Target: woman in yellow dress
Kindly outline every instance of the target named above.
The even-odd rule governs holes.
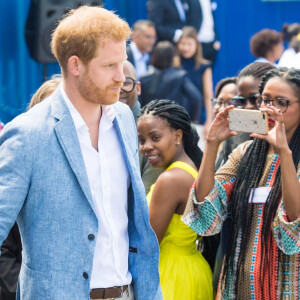
[[[137,125],[140,152],[146,157],[152,166],[165,169],[151,188],[148,195],[150,222],[157,236],[161,249],[159,267],[163,296],[165,300],[193,300],[202,299],[208,300],[213,299],[212,274],[210,267],[202,255],[196,248],[197,235],[187,226],[181,220],[187,201],[190,188],[197,175],[197,171],[201,163],[202,153],[197,145],[199,138],[191,123],[190,117],[183,107],[170,100],[154,100],[142,108]]]

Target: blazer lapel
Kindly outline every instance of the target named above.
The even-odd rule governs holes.
[[[116,112],[116,116],[113,122],[117,130],[118,134],[122,147],[123,153],[125,157],[126,162],[131,178],[133,178],[133,172],[132,168],[134,164],[130,163],[134,161],[134,157],[132,151],[129,149],[128,144],[128,140],[127,138],[125,129],[124,129],[122,121],[120,115],[117,113]]]
[[[53,100],[51,105],[52,109],[52,113],[53,117],[57,119],[57,123],[54,127],[58,140],[75,175],[79,183],[79,184],[92,208],[95,212],[95,209],[91,193],[87,174],[80,146],[76,130],[73,120],[66,105],[60,92],[60,88],[58,88],[53,96]]]

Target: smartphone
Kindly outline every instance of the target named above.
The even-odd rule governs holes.
[[[250,133],[267,134],[269,130],[268,117],[267,113],[257,110],[239,109],[235,108],[228,111],[229,117],[229,129],[235,131]]]

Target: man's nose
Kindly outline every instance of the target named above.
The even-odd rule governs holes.
[[[117,68],[113,78],[115,82],[116,81],[119,82],[124,83],[126,79],[123,71],[123,67],[121,64],[121,66]]]

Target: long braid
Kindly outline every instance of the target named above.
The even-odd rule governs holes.
[[[233,223],[225,259],[222,281],[225,286],[230,288],[227,278],[236,266],[236,273],[235,294],[238,295],[240,278],[243,282],[239,275],[244,273],[244,266],[248,244],[248,238],[250,234],[251,224],[253,213],[253,205],[248,204],[251,189],[258,186],[262,176],[269,147],[267,142],[260,140],[254,140],[250,146],[241,162],[239,169],[236,176],[236,181],[231,201],[229,204],[229,210],[232,214]],[[270,254],[273,243],[272,232],[272,224],[282,196],[281,171],[279,166],[277,171],[271,192],[269,194],[263,210],[263,221],[261,233],[261,249],[262,267],[260,270],[260,286],[263,297],[270,298],[271,284],[270,272],[269,274],[268,283],[268,295],[264,295],[265,276],[270,265],[272,258]],[[269,78],[278,77],[289,83],[296,95],[300,95],[300,70],[281,68],[269,71],[262,79],[259,89],[261,94]],[[293,160],[296,170],[300,161],[300,124],[299,124],[289,144],[293,156]],[[240,251],[237,263],[234,260],[234,254],[237,248],[239,236],[240,238]],[[278,249],[280,263],[285,260],[286,255]]]
[[[184,150],[194,163],[197,168],[201,167],[200,166],[203,154],[198,145],[199,137],[197,132],[192,125],[190,117],[186,110],[181,106],[175,103],[174,101],[162,99],[163,100],[154,100],[150,102],[142,108],[139,118],[144,115],[151,114],[159,117],[165,119],[172,128],[176,129],[181,129],[183,132],[183,142]]]

